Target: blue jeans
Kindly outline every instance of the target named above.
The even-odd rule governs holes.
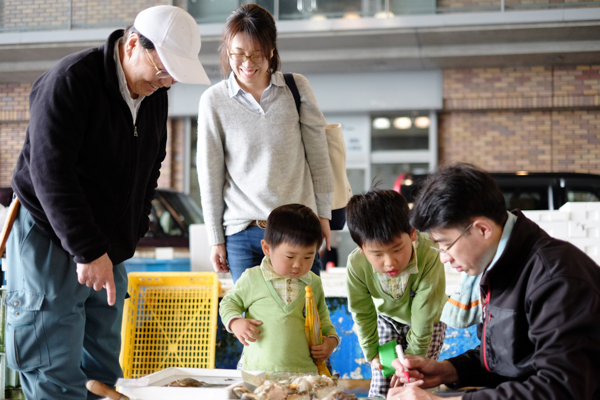
[[[227,258],[230,270],[234,283],[238,280],[246,269],[260,265],[264,255],[261,245],[261,240],[264,239],[264,229],[256,226],[251,226],[243,231],[226,237],[226,244]],[[320,269],[319,256],[317,252],[311,271],[320,276]]]
[[[7,297],[6,354],[8,367],[19,371],[24,394],[28,400],[48,399],[77,400],[100,398],[86,391],[85,382],[89,379],[94,379],[111,386],[123,375],[119,362],[121,321],[127,285],[127,278],[124,264],[115,265],[113,269],[116,288],[116,303],[112,307],[107,304],[106,290],[98,291],[80,284],[77,279],[76,266],[71,255],[43,234],[26,209],[21,207],[7,244]]]

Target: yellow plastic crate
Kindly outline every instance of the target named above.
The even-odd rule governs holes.
[[[213,272],[133,272],[128,274],[129,282],[128,291],[131,297],[125,301],[122,330],[122,346],[120,358],[125,378],[138,378],[171,367],[204,368],[214,368],[217,321],[218,298],[220,285],[217,274]]]

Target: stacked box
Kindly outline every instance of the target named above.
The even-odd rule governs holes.
[[[568,241],[580,249],[596,262],[600,264],[600,202],[587,202],[583,203],[567,203],[558,210],[550,211],[523,211],[526,216],[536,223],[550,235],[556,238]]]
[[[535,222],[545,231],[551,236],[558,239],[567,240],[569,237],[568,233],[569,223],[569,212],[565,211],[561,210],[552,211],[548,210],[539,210],[523,211],[525,216]]]

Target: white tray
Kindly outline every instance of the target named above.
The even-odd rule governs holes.
[[[163,400],[167,399],[188,400],[208,399],[219,400],[225,400],[236,399],[232,391],[233,387],[243,382],[240,370],[216,369],[205,369],[183,368],[171,367],[135,380],[125,380],[122,385],[117,388],[118,391],[134,400]],[[201,387],[197,388],[183,387],[162,387],[176,380],[185,378],[193,378],[206,383],[223,385],[223,387]]]

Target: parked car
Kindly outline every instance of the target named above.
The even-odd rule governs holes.
[[[157,189],[155,197],[152,203],[152,208],[150,216],[150,227],[148,233],[138,242],[138,247],[189,247],[189,226],[192,224],[203,224],[203,218],[201,209],[193,199],[184,193],[161,189]]]
[[[189,226],[192,224],[202,224],[203,220],[202,211],[195,201],[186,194],[164,189],[157,189],[155,197],[152,203],[152,209],[150,217],[150,228],[144,238],[140,239],[138,247],[189,247]],[[12,199],[13,190],[9,187],[4,187],[0,189],[0,202],[4,207],[8,207]],[[0,222],[0,231],[2,228],[4,221],[3,218]]]
[[[554,210],[558,209],[567,202],[600,202],[600,175],[580,173],[562,173],[558,172],[540,173],[517,172],[515,173],[491,173],[504,195],[507,209],[511,210],[517,208],[523,210]],[[402,174],[398,178],[394,188],[404,195],[409,203],[413,203],[427,175]]]

